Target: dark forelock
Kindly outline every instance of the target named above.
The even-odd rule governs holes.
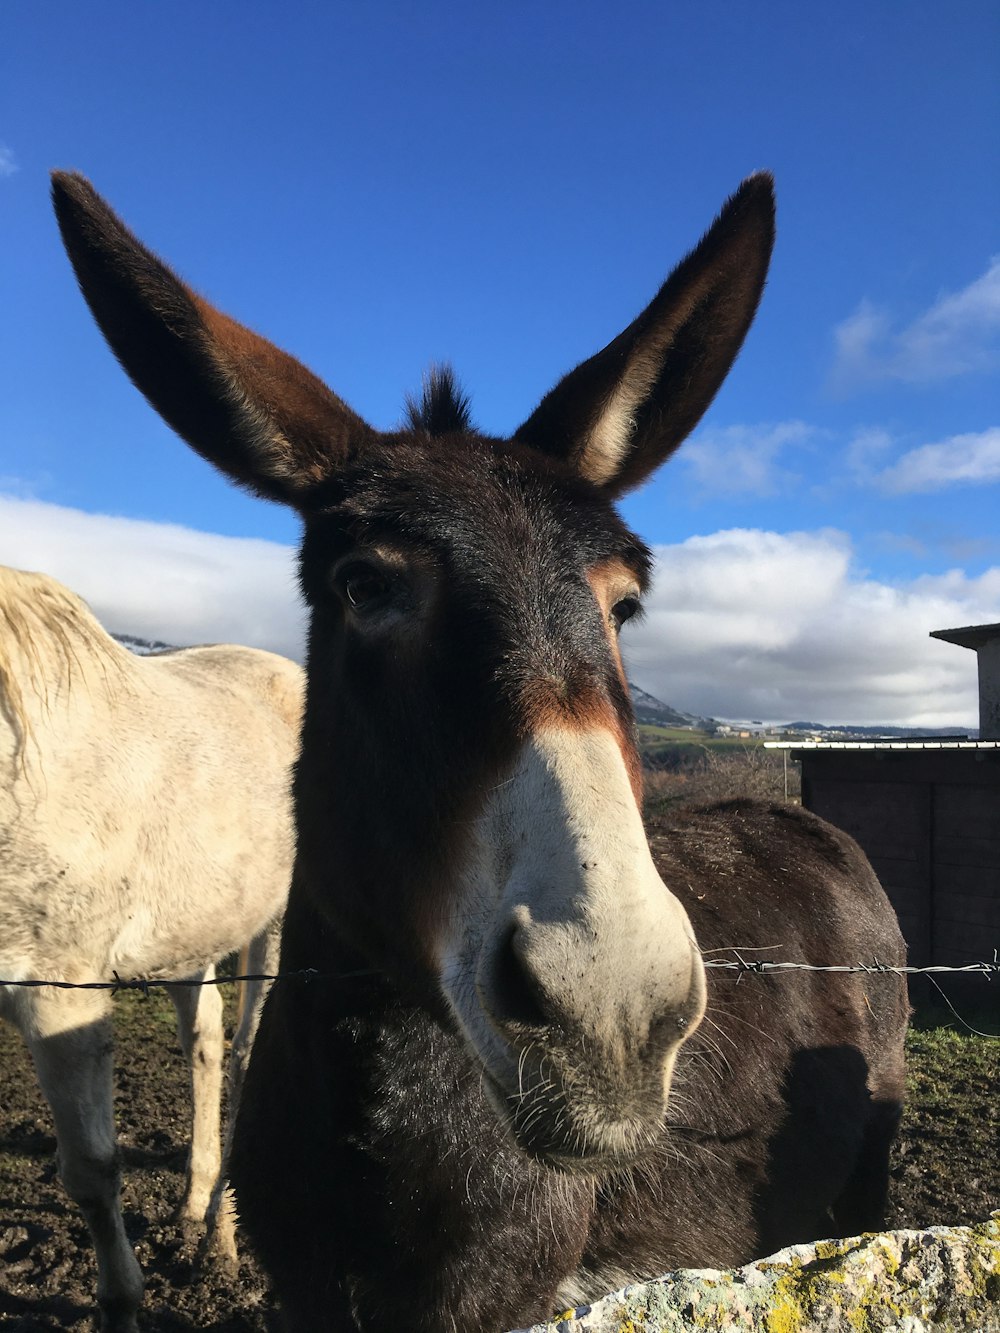
[[[433,366],[425,377],[420,400],[408,396],[405,405],[405,424],[411,431],[431,437],[472,430],[470,397],[461,389],[451,366]]]

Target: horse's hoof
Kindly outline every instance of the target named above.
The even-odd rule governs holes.
[[[199,1258],[206,1267],[210,1266],[227,1276],[234,1276],[238,1269],[238,1255],[236,1243],[234,1219],[230,1213],[220,1212],[209,1226],[199,1251]]]
[[[139,1333],[136,1309],[129,1303],[112,1300],[100,1301],[100,1325],[101,1333]]]

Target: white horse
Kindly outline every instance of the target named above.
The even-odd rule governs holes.
[[[280,656],[239,646],[204,646],[137,658],[108,635],[79,598],[48,576],[0,567],[0,981],[41,978],[81,982],[128,977],[212,979],[216,960],[249,943],[248,967],[270,971],[290,877],[293,846],[289,771],[296,754],[303,693],[301,668]],[[108,990],[0,987],[0,1015],[15,1023],[28,1045],[55,1121],[61,1179],[86,1218],[96,1251],[103,1328],[133,1331],[144,1282],[124,1229],[120,1204],[120,1171],[112,1107],[111,997]],[[177,1011],[180,1040],[191,1065],[194,1109],[191,1149],[179,1216],[185,1227],[201,1225],[212,1198],[221,1199],[219,1124],[223,1053],[222,1002],[217,985],[167,988]],[[256,990],[248,998],[234,1043],[230,1078],[235,1092],[247,1061],[262,997]],[[214,1223],[216,1247],[233,1257],[232,1220],[223,1208]]]

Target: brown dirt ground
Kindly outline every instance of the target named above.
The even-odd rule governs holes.
[[[264,1281],[250,1260],[242,1260],[238,1279],[222,1278],[193,1264],[170,1220],[181,1191],[188,1126],[187,1075],[172,1030],[172,1009],[162,994],[145,999],[134,994],[117,997],[117,1123],[124,1156],[124,1204],[126,1224],[148,1281],[142,1324],[147,1333],[265,1333],[278,1327]],[[93,1328],[95,1268],[86,1227],[62,1190],[55,1172],[52,1122],[18,1033],[0,1022],[0,1327],[7,1333],[82,1333]],[[911,1035],[910,1099],[894,1162],[889,1224],[894,1227],[978,1221],[1000,1206],[1000,1044],[949,1031],[931,1022]]]

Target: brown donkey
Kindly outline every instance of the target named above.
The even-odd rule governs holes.
[[[284,969],[317,968],[322,979],[277,985],[267,1003],[244,1094],[232,1166],[241,1222],[272,1278],[290,1329],[496,1333],[675,1265],[739,1264],[789,1242],[880,1225],[889,1149],[901,1106],[905,991],[896,978],[817,975],[707,981],[701,953],[729,946],[764,947],[817,963],[904,959],[896,920],[867,863],[850,839],[798,810],[739,801],[693,815],[648,843],[640,817],[640,769],[617,632],[641,607],[651,555],[614,511],[614,497],[646,480],[697,424],[737,355],[763,289],[773,238],[773,185],[766,174],[747,179],[644,312],[607,347],[564,378],[508,440],[479,434],[448,372],[436,376],[400,431],[377,433],[298,362],[204,302],[136,240],[83,178],[55,176],[58,222],[84,294],[115,354],[147,399],[190,444],[239,483],[296,507],[304,522],[300,579],[311,610],[305,720],[296,780],[297,862],[282,943]]]

